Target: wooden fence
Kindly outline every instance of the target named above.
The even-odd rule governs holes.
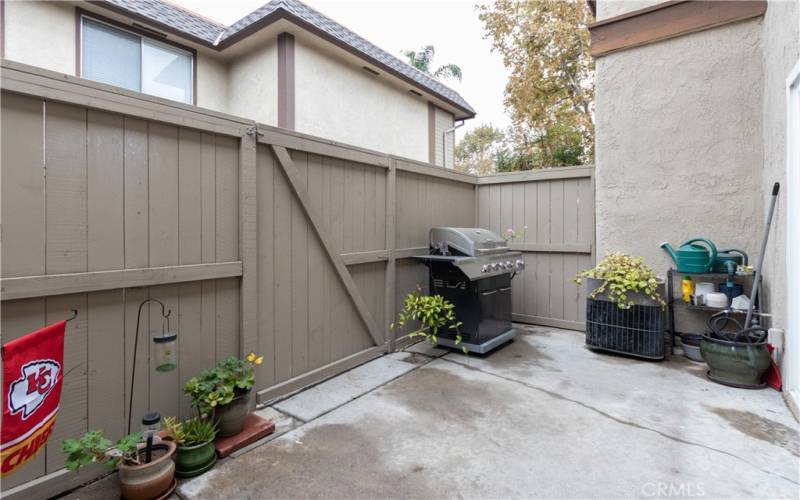
[[[167,415],[189,415],[192,409],[180,390],[187,379],[225,357],[257,351],[267,357],[257,374],[257,400],[261,404],[322,380],[403,345],[405,340],[388,328],[405,294],[417,285],[427,286],[426,268],[408,257],[427,251],[428,229],[435,226],[537,227],[522,243],[530,267],[523,280],[515,280],[515,316],[518,320],[577,327],[580,315],[562,284],[559,302],[550,297],[547,308],[539,307],[544,295],[558,289],[558,280],[591,260],[591,169],[481,178],[350,146],[15,63],[2,62],[2,280],[2,339],[7,341],[80,311],[67,330],[62,405],[47,449],[2,482],[3,497],[43,498],[62,492],[103,472],[99,467],[77,474],[65,471],[59,441],[101,427],[112,439],[123,435],[129,410],[136,421],[149,407]],[[137,307],[146,298],[160,298],[172,311],[171,328],[178,332],[178,369],[164,374],[152,370],[151,334],[162,331],[158,308],[145,307],[137,360],[133,407],[128,409]],[[560,225],[554,222],[560,209],[567,214]],[[522,200],[535,191],[535,204]]]
[[[478,226],[501,233],[511,229],[521,236],[511,241],[511,249],[523,252],[526,269],[512,281],[512,312],[514,321],[581,330],[585,327],[585,293],[571,281],[578,271],[592,266],[594,259],[595,225],[593,167],[582,166],[487,176],[478,179]]]

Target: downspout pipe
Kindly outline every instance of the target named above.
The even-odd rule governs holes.
[[[447,135],[451,133],[455,134],[454,133],[456,129],[461,127],[465,124],[465,120],[462,120],[454,126],[448,129],[443,132],[443,162],[442,166],[446,168],[446,147]],[[455,147],[455,139],[454,141],[454,149]]]

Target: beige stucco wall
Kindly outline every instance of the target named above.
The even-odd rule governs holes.
[[[789,305],[787,301],[786,254],[786,239],[787,225],[790,221],[786,208],[786,79],[800,57],[800,2],[775,2],[769,3],[763,23],[762,42],[764,61],[763,135],[764,141],[763,154],[762,201],[765,212],[768,207],[768,195],[774,182],[782,183],[782,190],[774,218],[764,269],[767,291],[768,307],[774,314],[773,327],[785,329]],[[800,405],[800,332],[786,332],[783,364],[785,385],[788,390],[794,390]],[[794,214],[793,223],[800,223],[800,214]]]
[[[201,107],[207,108],[223,112],[227,112],[228,104],[228,71],[227,62],[205,51],[198,51],[196,60],[197,68],[197,94],[196,104]]]
[[[252,119],[270,125],[277,125],[277,39],[273,39],[251,51],[234,59],[228,64],[227,107],[227,112],[239,116]]]
[[[358,66],[345,61],[331,53],[325,53],[297,37],[295,45],[295,124],[298,131],[422,161],[428,161],[428,141],[427,102],[390,85],[383,80],[369,75]]]
[[[596,17],[597,21],[624,14],[631,11],[646,8],[663,2],[665,0],[599,0],[597,3],[597,13]]]
[[[640,255],[662,275],[672,263],[659,244],[664,240],[676,245],[693,236],[706,236],[722,247],[741,248],[756,256],[762,223],[761,172],[763,162],[762,121],[763,60],[760,42],[763,22],[758,18],[616,53],[597,59],[596,91],[597,243],[599,257],[610,251],[619,250]],[[693,329],[701,327],[694,324],[683,325],[679,321],[678,328]]]
[[[72,75],[76,74],[75,61],[75,8],[65,2],[15,1],[5,1],[4,15],[5,58],[11,60],[44,68]]]

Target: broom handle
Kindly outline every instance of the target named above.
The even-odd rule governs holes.
[[[758,266],[756,267],[752,295],[748,309],[745,322],[745,328],[751,327],[751,321],[758,293],[763,263],[767,245],[770,228],[776,202],[779,190],[779,184],[777,181],[773,186],[771,199],[762,241],[761,250],[759,254]]]

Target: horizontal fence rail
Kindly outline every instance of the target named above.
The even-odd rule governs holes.
[[[480,177],[242,119],[4,60],[2,64],[2,271],[0,293],[4,343],[78,311],[67,332],[62,407],[46,450],[1,483],[4,498],[48,498],[91,479],[100,472],[92,468],[80,474],[66,473],[59,441],[101,426],[112,439],[122,436],[129,412],[138,417],[151,407],[165,415],[188,416],[193,412],[181,389],[186,380],[223,358],[256,351],[265,356],[254,389],[263,404],[342,372],[408,343],[408,339],[388,328],[408,291],[428,283],[426,267],[410,257],[428,252],[428,230],[434,226],[485,227],[498,231],[527,224],[535,229],[511,246],[524,253],[530,270],[514,284],[514,318],[520,321],[579,328],[582,316],[564,279],[593,260],[593,168],[578,167]],[[137,305],[149,297],[161,300],[172,310],[171,325],[178,333],[178,370],[164,374],[154,371],[149,336],[161,329],[158,311],[145,308],[136,361],[137,384],[131,388]],[[131,389],[135,395],[132,409],[126,405]]]

